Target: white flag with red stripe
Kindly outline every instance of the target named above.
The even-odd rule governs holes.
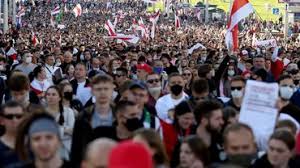
[[[37,37],[35,33],[33,31],[32,34],[32,43],[35,47],[38,43],[39,45],[39,42]]]
[[[106,38],[111,38],[124,41],[127,42],[135,44],[139,41],[139,37],[138,37],[134,35],[130,35],[118,34],[115,36],[109,36]]]
[[[110,20],[107,20],[104,27],[105,27],[105,28],[108,32],[109,36],[116,36],[115,28],[112,24]]]
[[[57,6],[51,11],[51,15],[55,15],[60,13],[60,8],[61,7]]]
[[[21,17],[25,15],[25,8],[21,6],[19,9],[19,11],[17,13],[17,17]]]
[[[241,20],[245,18],[254,11],[254,9],[248,0],[234,0],[231,10],[229,21],[227,27],[227,31],[225,39],[226,44],[228,49],[233,49],[235,52],[238,48],[238,24]]]
[[[175,14],[175,28],[177,28],[177,29],[181,27],[181,24],[180,19],[177,15],[177,12],[173,13]]]
[[[82,8],[80,4],[77,4],[73,10],[75,17],[81,16],[82,12]]]
[[[18,59],[17,58],[17,54],[16,50],[12,47],[9,47],[11,48],[7,51],[6,56],[10,57],[14,60]]]
[[[160,13],[160,11],[157,11],[155,14],[150,17],[150,22],[152,22],[151,33],[151,35],[150,35],[153,40],[155,36],[155,28],[157,23],[159,19]]]
[[[199,20],[197,21],[201,21],[201,12],[200,8],[196,8],[196,11],[195,11],[197,19]]]

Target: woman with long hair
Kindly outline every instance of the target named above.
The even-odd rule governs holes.
[[[142,143],[143,144],[148,148],[152,155],[153,160],[155,167],[156,168],[165,168],[169,167],[168,159],[166,151],[163,144],[160,136],[158,133],[151,129],[140,129],[134,132],[133,141]]]
[[[59,124],[63,143],[63,150],[62,152],[65,159],[68,159],[69,154],[71,146],[72,134],[75,121],[75,118],[74,111],[70,108],[63,106],[63,97],[60,92],[58,87],[56,86],[50,86],[46,92],[45,98],[46,102],[46,110],[55,118],[58,123]]]
[[[65,74],[67,75],[65,76],[68,80],[69,81],[70,81],[74,79],[75,68],[73,64],[68,64],[66,67]]]
[[[182,76],[184,80],[185,84],[184,90],[186,94],[187,93],[189,95],[191,95],[191,88],[192,82],[194,78],[192,69],[188,68],[184,68],[182,71]]]
[[[187,101],[183,101],[176,106],[175,105],[174,114],[174,120],[173,124],[169,124],[164,122],[161,122],[162,127],[163,131],[163,140],[166,147],[167,153],[170,159],[172,157],[176,144],[182,139],[187,136],[191,134],[191,128],[193,124],[194,120],[194,115],[192,110],[192,106]]]
[[[202,139],[196,136],[190,136],[186,138],[185,138],[181,144],[180,149],[180,163],[178,168],[202,168],[206,167],[209,163],[209,157],[208,159],[209,153],[208,148],[205,144]]]
[[[62,101],[63,106],[70,108],[74,111],[76,115],[83,110],[83,106],[79,99],[74,98],[72,85],[69,83],[60,83],[58,86],[58,87],[63,98]]]

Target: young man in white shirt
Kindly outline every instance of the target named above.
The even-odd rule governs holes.
[[[168,112],[171,110],[178,104],[182,101],[188,99],[188,95],[183,91],[184,85],[184,81],[182,76],[178,73],[173,73],[169,76],[168,83],[168,87],[170,91],[170,93],[158,99],[156,104],[155,106],[157,113],[158,117],[164,121],[168,123],[173,123],[173,120],[170,113]]]

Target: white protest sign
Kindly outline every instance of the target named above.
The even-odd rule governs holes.
[[[260,139],[267,137],[267,138],[271,135],[274,130],[278,114],[278,110],[276,107],[276,103],[278,99],[278,91],[279,87],[277,83],[267,83],[250,80],[248,80],[247,83],[241,109],[239,121],[248,125],[252,128],[258,142],[262,140]]]
[[[274,39],[269,39],[271,40],[256,41],[254,44],[255,47],[276,47],[277,45],[276,40]]]

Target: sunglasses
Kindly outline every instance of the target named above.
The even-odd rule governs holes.
[[[239,91],[243,89],[243,87],[231,87],[231,90],[239,90]]]
[[[286,87],[295,88],[295,85],[281,85],[281,87]]]
[[[156,83],[160,82],[160,80],[158,79],[151,79],[146,82],[152,84],[155,82]]]
[[[23,114],[5,114],[1,116],[9,120],[13,120],[13,118],[20,119],[23,117]]]
[[[184,73],[181,75],[186,76],[191,76],[191,73]]]

